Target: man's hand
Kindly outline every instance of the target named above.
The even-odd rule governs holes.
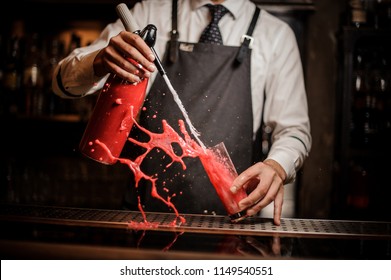
[[[99,77],[103,76],[109,73],[113,73],[126,80],[133,83],[139,82],[141,78],[148,78],[156,69],[156,68],[153,62],[155,58],[151,50],[141,37],[139,35],[126,31],[122,31],[116,36],[111,38],[108,45],[99,52],[96,57],[93,64],[95,75]]]
[[[272,202],[274,201],[274,225],[280,225],[281,214],[282,210],[284,191],[283,184],[286,178],[286,174],[283,168],[274,160],[269,159],[262,162],[260,162],[250,167],[239,175],[234,181],[230,190],[235,193],[238,189],[243,188],[249,193],[248,197],[240,201],[239,205],[242,210],[247,208],[247,214],[251,216],[257,213]]]

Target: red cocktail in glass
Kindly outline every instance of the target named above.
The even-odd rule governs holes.
[[[231,193],[230,188],[234,180],[238,175],[223,142],[222,142],[215,146],[207,149],[205,155],[200,155],[200,159],[207,174],[225,208],[232,222],[237,222],[247,217],[246,210],[240,210],[238,203],[248,195],[243,188],[234,193]]]

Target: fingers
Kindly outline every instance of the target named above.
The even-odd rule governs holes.
[[[140,73],[140,69],[131,61],[123,56],[113,49],[114,48],[109,46],[103,49],[102,49],[95,60],[95,62],[98,61],[98,56],[100,59],[100,67],[94,67],[95,72],[97,75],[101,74],[100,76],[110,73],[116,74],[122,78],[134,83],[135,82],[139,82],[142,77]],[[146,75],[143,77],[149,77],[148,73],[142,73]]]
[[[272,178],[265,178],[260,182],[255,190],[249,194],[247,198],[242,200],[239,205],[242,206],[243,204],[243,209],[248,208],[247,213],[249,215],[254,215],[260,211],[275,200],[279,191],[282,186],[280,180]]]
[[[118,44],[123,55],[127,57],[131,58],[140,63],[146,70],[152,72],[156,70],[155,66],[153,62],[155,59],[154,55],[151,49],[144,41],[139,35],[133,33],[125,32],[120,32],[120,38],[114,37],[112,40],[119,39]]]
[[[248,184],[251,180],[255,178],[259,178],[260,173],[262,169],[262,163],[258,163],[254,165],[253,165],[243,172],[233,181],[231,189],[230,188],[231,192],[235,193]]]
[[[276,171],[275,169],[268,165],[263,163],[257,163],[246,170],[235,179],[231,188],[231,191],[236,192],[243,188],[248,189],[253,187],[254,182],[258,182],[253,190],[249,193],[247,197],[240,201],[239,206],[241,210],[247,209],[247,214],[250,216],[254,215],[260,211],[265,207],[274,201],[274,222],[276,225],[280,225],[284,191],[283,188],[283,180]]]
[[[283,201],[284,193],[284,189],[285,188],[281,187],[278,192],[276,197],[274,201],[274,215],[273,213],[274,224],[279,226],[281,224],[281,220]]]
[[[143,78],[148,78],[156,69],[153,61],[155,58],[152,51],[139,35],[129,32],[123,31],[116,36],[111,38],[108,45],[98,53],[94,61],[94,71],[97,76],[102,76],[108,73],[113,73],[124,79],[134,83],[134,82],[138,82]]]

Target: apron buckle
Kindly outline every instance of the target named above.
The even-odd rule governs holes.
[[[240,43],[241,41],[241,44],[245,43],[248,47],[249,48],[251,49],[253,44],[254,39],[253,37],[246,34],[244,35],[242,35],[241,39]]]

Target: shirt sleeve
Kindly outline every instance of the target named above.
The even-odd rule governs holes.
[[[285,169],[287,176],[286,183],[294,181],[296,177],[296,173],[302,166],[306,157],[307,157],[311,147],[310,122],[309,121],[307,99],[304,82],[303,72],[300,54],[297,44],[296,37],[288,25],[281,27],[281,31],[274,35],[275,40],[273,42],[269,69],[265,86],[266,94],[264,117],[265,124],[273,128],[270,151],[267,158],[277,161]]]

